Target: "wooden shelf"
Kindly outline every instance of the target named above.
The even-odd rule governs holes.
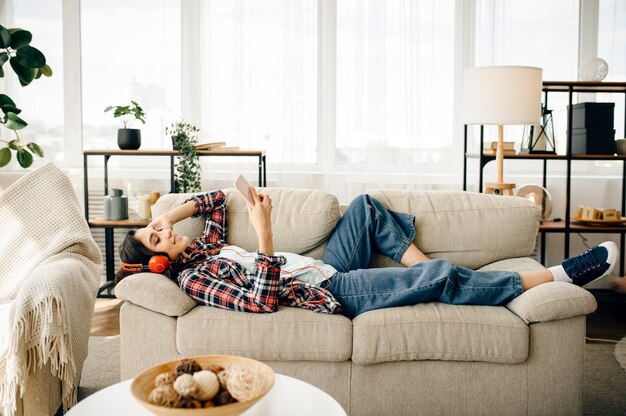
[[[148,150],[131,150],[109,149],[89,149],[82,152],[86,155],[102,155],[131,156],[175,156],[180,154],[180,151],[158,149]],[[260,156],[265,155],[265,150],[222,150],[216,149],[214,150],[200,150],[196,152],[200,155],[215,155],[222,156],[229,155],[238,156],[236,155],[251,156],[255,155]]]
[[[132,216],[125,220],[106,220],[102,217],[98,217],[92,218],[88,221],[89,225],[93,227],[112,227],[127,228],[144,227],[148,225],[151,221],[142,219],[136,216]]]
[[[620,92],[626,92],[626,83],[622,82],[602,82],[580,81],[543,81],[543,90],[551,92],[569,92],[569,88],[571,87],[573,92],[609,92],[613,93]]]
[[[626,233],[626,225],[609,225],[611,226],[603,225],[587,225],[571,221],[570,224],[570,231],[575,232],[595,233],[618,232],[622,232]],[[543,221],[540,225],[540,231],[560,233],[565,232],[565,220],[559,221]]]
[[[524,159],[528,160],[533,159],[542,160],[546,159],[551,160],[567,160],[567,155],[555,154],[513,154],[515,155],[505,154],[504,159]],[[571,155],[571,160],[610,160],[621,161],[626,160],[626,155],[578,155]],[[479,158],[481,154],[475,153],[467,153],[466,158]],[[482,154],[482,158],[491,158],[495,159],[495,155]]]

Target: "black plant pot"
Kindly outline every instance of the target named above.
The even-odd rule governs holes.
[[[141,133],[140,129],[128,129],[124,128],[122,129],[118,129],[118,135],[117,139],[119,148],[123,150],[136,150],[140,148],[141,144]]]

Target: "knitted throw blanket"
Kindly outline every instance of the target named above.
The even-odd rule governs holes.
[[[94,303],[102,266],[102,255],[92,237],[69,178],[55,166],[50,163],[20,178],[0,194],[0,304],[10,304],[9,320],[0,336],[0,412],[5,416],[15,414],[17,395],[22,396],[27,386],[29,374],[49,363],[53,375],[60,379],[62,384],[62,399],[64,410],[75,404],[77,387],[86,355]]]

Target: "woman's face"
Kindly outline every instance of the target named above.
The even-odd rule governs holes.
[[[189,244],[189,238],[185,236],[176,234],[170,229],[155,230],[153,227],[145,227],[136,231],[135,236],[144,246],[156,252],[163,252],[168,254],[171,261],[175,260],[185,249]]]

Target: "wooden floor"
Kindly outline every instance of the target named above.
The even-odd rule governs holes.
[[[93,318],[92,320],[91,335],[94,336],[112,336],[120,334],[119,317],[119,313],[122,301],[117,299],[96,299]]]
[[[593,342],[593,339],[619,340],[626,336],[626,303],[600,303],[596,311],[587,317],[587,332],[588,342]],[[119,335],[120,331],[119,322],[119,313],[122,301],[115,299],[96,299],[91,335],[98,336],[108,336]]]

